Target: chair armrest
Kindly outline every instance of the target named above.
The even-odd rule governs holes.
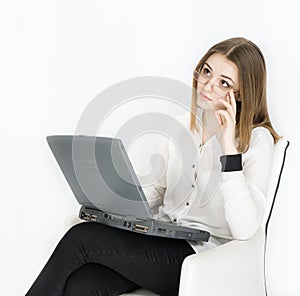
[[[179,296],[201,295],[210,296],[230,295],[231,296],[265,296],[264,267],[264,244],[265,236],[264,231],[261,227],[251,239],[244,241],[233,240],[225,244],[203,252],[186,257],[183,263],[181,274]]]

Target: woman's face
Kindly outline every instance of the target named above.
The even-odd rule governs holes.
[[[238,70],[237,66],[223,55],[219,53],[215,53],[209,57],[204,64],[197,74],[197,104],[200,108],[208,110],[214,110],[222,108],[222,110],[225,106],[218,102],[218,99],[228,100],[227,95],[232,88],[235,92],[239,89],[238,80]]]

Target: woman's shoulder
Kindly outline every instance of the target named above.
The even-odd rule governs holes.
[[[190,122],[190,113],[187,112],[173,117],[173,121],[171,122],[171,126],[172,128],[176,128],[176,132],[177,131],[179,135],[180,134],[184,132],[185,134],[188,130],[189,132]]]
[[[186,113],[183,113],[179,115],[178,115],[174,118],[181,123],[183,123],[185,125],[189,124],[190,120],[190,113],[188,112],[184,112]]]
[[[271,133],[266,127],[260,126],[252,129],[252,132],[250,142],[250,146],[251,144],[254,145],[261,144],[265,143],[270,145],[274,145],[274,141],[273,137]]]
[[[246,158],[249,157],[259,150],[268,151],[268,153],[272,153],[274,146],[274,140],[272,135],[270,131],[265,127],[259,126],[261,127],[256,127],[252,129],[249,148],[246,152],[245,155]]]

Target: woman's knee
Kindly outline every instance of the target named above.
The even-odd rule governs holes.
[[[86,222],[82,221],[84,222],[78,223],[76,224],[71,227],[66,233],[71,234],[80,232],[89,227],[90,223]]]
[[[89,222],[83,222],[73,226],[66,232],[61,241],[61,243],[67,243],[72,242],[73,246],[77,242],[79,243],[83,241],[83,239],[87,241],[89,236],[93,236],[95,226],[93,224],[95,223]]]
[[[138,288],[138,286],[114,271],[100,264],[87,263],[83,266],[72,273],[69,277],[65,285],[64,292],[63,296],[71,296],[94,295],[104,296],[107,295],[119,295],[127,291]]]

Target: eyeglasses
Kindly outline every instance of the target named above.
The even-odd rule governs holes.
[[[233,89],[232,87],[228,86],[224,86],[221,84],[222,82],[220,81],[220,85],[216,84],[213,84],[213,90],[215,94],[219,97],[225,98],[231,89]],[[210,80],[210,77],[205,74],[207,73],[204,73],[204,69],[202,69],[201,72],[194,70],[193,76],[196,81],[201,84],[204,85]],[[240,94],[239,90],[234,90],[235,99],[239,99],[240,98]]]

